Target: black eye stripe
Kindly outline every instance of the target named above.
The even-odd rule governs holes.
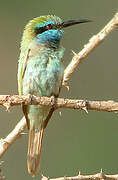
[[[40,34],[47,30],[46,27],[41,27],[39,28],[35,28],[35,32],[36,34]]]
[[[40,28],[38,27],[35,28],[35,32],[36,34],[40,34],[44,32],[45,31],[49,30],[50,29],[55,29],[56,28],[55,24],[54,26],[50,24],[45,25],[47,26],[41,27]]]
[[[36,34],[40,34],[44,32],[45,31],[49,30],[50,29],[54,29],[59,28],[55,25],[49,24],[45,25],[47,26],[41,27],[40,28],[38,27],[35,28],[35,32]]]

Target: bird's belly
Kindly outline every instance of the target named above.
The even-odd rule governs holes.
[[[60,61],[56,62],[54,60],[50,60],[48,63],[44,63],[39,60],[32,61],[28,62],[27,65],[23,80],[23,94],[32,94],[38,96],[45,96],[58,95],[60,86],[61,86],[61,83],[63,75],[63,67]]]

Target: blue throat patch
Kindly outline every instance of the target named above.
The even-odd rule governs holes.
[[[51,30],[47,30],[42,33],[37,35],[38,43],[40,44],[44,44],[46,46],[54,48],[58,48],[60,43],[61,37],[62,39],[63,31],[62,30],[54,29],[49,29]]]

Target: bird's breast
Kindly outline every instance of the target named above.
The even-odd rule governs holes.
[[[31,54],[27,63],[26,68],[24,75],[23,82],[23,94],[33,94],[37,96],[45,96],[58,95],[62,80],[63,74],[63,70],[64,70],[61,59],[59,56],[49,52],[40,54],[35,52],[35,55]]]

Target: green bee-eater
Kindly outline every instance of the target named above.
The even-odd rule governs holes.
[[[64,48],[60,46],[60,40],[63,34],[63,30],[62,29],[71,25],[87,22],[89,20],[72,20],[64,22],[58,17],[53,15],[49,15],[45,16],[42,16],[35,18],[28,23],[25,28],[22,39],[21,44],[21,51],[18,66],[18,85],[19,95],[25,95],[29,94],[39,96],[53,96],[58,97],[60,91],[63,75],[64,69],[62,60],[64,52]],[[54,110],[51,106],[29,105],[23,105],[23,111],[27,122],[27,126],[29,131],[29,139],[27,159],[28,168],[28,172],[34,176],[38,173],[39,169],[41,150],[42,143],[43,133],[48,121],[52,114]]]

